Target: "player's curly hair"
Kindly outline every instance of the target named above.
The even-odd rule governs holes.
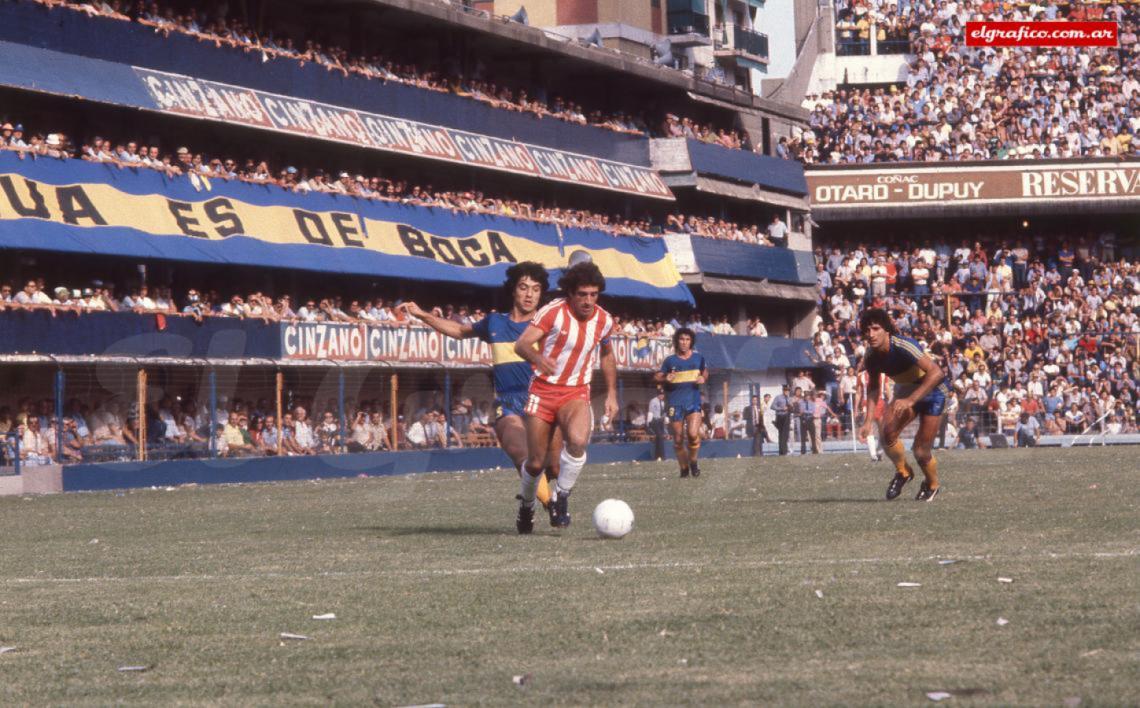
[[[859,332],[865,336],[868,330],[872,324],[876,324],[892,335],[897,334],[897,329],[892,319],[887,311],[881,308],[869,308],[863,312],[860,318],[859,325]]]
[[[534,261],[524,261],[515,264],[508,268],[503,286],[508,296],[512,296],[515,289],[522,278],[527,277],[538,282],[544,295],[549,289],[549,273],[543,265]]]
[[[564,271],[559,280],[558,285],[563,294],[569,296],[583,286],[596,286],[600,292],[604,292],[606,283],[605,278],[596,264],[592,262],[582,262]]]
[[[678,350],[679,340],[682,335],[688,335],[690,338],[690,349],[695,348],[696,340],[696,335],[694,331],[687,327],[681,327],[676,330],[673,335],[672,340],[674,351]]]

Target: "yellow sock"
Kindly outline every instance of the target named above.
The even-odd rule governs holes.
[[[536,498],[544,506],[550,502],[551,496],[550,486],[549,485],[545,474],[540,474],[538,478],[538,483],[536,491]]]
[[[700,447],[700,443],[698,443],[689,445],[688,448],[689,457],[692,462],[697,460]]]
[[[687,448],[684,446],[679,446],[675,445],[674,447],[675,455],[681,469],[683,470],[688,468],[690,463]]]
[[[937,460],[933,456],[927,464],[920,464],[924,474],[928,488],[932,489],[936,489],[939,487],[939,483],[937,467]]]
[[[901,441],[896,439],[892,444],[883,446],[884,451],[895,466],[897,471],[904,476],[908,478],[912,477],[914,473],[912,469],[906,461],[906,454],[905,447]]]

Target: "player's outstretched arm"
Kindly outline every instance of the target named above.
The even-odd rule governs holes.
[[[516,342],[514,347],[516,354],[532,365],[539,374],[549,375],[555,372],[554,363],[541,352],[536,346],[545,334],[543,330],[534,325],[529,325]]]
[[[413,300],[400,304],[397,309],[424,322],[428,326],[446,336],[458,339],[468,338],[474,336],[474,329],[472,325],[459,323],[436,316],[421,309]]]
[[[619,411],[617,396],[617,366],[612,347],[608,341],[601,344],[600,355],[600,367],[607,386],[607,391],[604,406],[605,413],[611,421],[616,417]]]

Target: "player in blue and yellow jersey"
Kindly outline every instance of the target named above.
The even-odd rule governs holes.
[[[707,380],[707,371],[704,357],[694,349],[695,335],[691,329],[682,327],[675,332],[673,338],[674,353],[664,359],[660,371],[655,374],[655,381],[664,384],[666,395],[666,414],[672,428],[675,453],[680,464],[680,477],[699,476],[698,456],[701,439],[700,435],[702,415],[700,387]]]
[[[528,326],[549,287],[549,277],[545,268],[537,262],[528,261],[515,264],[507,270],[504,287],[513,301],[509,314],[492,312],[474,324],[462,324],[430,314],[411,301],[400,306],[406,313],[419,319],[440,333],[456,339],[476,337],[491,345],[493,366],[495,430],[500,446],[519,471],[527,458],[527,442],[524,424],[524,411],[533,374],[533,367],[515,353],[515,342]],[[546,474],[540,475],[537,499],[545,506],[549,505],[550,495],[548,480],[557,476],[557,462],[561,449],[561,440],[558,436],[548,451]]]
[[[868,346],[860,367],[868,373],[868,390],[865,420],[859,432],[860,439],[864,441],[874,428],[874,401],[878,400],[880,374],[885,374],[895,383],[893,399],[885,411],[881,423],[883,449],[894,464],[896,472],[887,489],[886,498],[892,500],[900,495],[903,487],[915,474],[906,460],[905,446],[898,438],[903,429],[918,416],[919,424],[912,446],[912,452],[926,477],[916,497],[920,501],[932,501],[939,491],[937,463],[932,453],[934,439],[939,430],[948,393],[941,367],[922,348],[915,340],[899,335],[888,313],[884,309],[873,308],[864,312],[860,320],[860,329]]]

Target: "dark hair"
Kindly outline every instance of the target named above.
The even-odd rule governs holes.
[[[696,336],[693,330],[687,327],[681,327],[675,331],[672,340],[674,350],[677,350],[680,337],[687,334],[690,338],[690,348],[695,347],[696,340]]]
[[[536,261],[524,261],[513,265],[506,272],[506,278],[503,285],[508,294],[512,296],[516,287],[523,277],[527,277],[539,283],[543,294],[549,290],[549,276],[546,268]]]
[[[605,279],[597,265],[592,262],[582,262],[564,271],[559,280],[559,288],[563,294],[569,296],[584,286],[596,286],[600,292],[605,291]]]
[[[876,324],[892,335],[897,334],[897,330],[890,316],[886,310],[881,308],[871,308],[864,311],[860,318],[859,329],[864,336],[872,324]]]

